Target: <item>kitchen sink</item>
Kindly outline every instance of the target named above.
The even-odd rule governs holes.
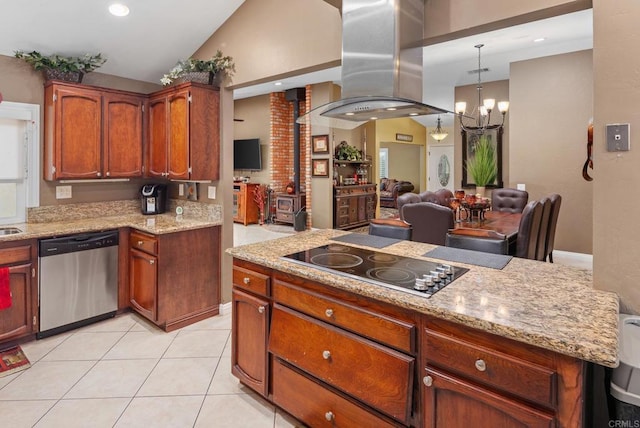
[[[21,233],[22,231],[21,229],[13,227],[0,227],[0,236],[4,235],[8,235],[12,234]]]

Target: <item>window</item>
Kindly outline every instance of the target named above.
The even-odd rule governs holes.
[[[380,166],[379,173],[379,177],[380,179],[384,178],[388,178],[388,148],[380,148],[379,155]]]
[[[1,102],[0,107],[0,224],[18,223],[26,221],[26,208],[38,206],[39,202],[39,105],[7,102]]]

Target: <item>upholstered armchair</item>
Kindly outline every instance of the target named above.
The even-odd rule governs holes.
[[[449,207],[449,201],[454,195],[450,190],[443,188],[434,192],[430,191],[426,191],[418,194],[412,193],[406,193],[398,197],[397,206],[401,219],[404,219],[402,209],[404,205],[424,202],[428,202],[440,205],[444,207]]]
[[[383,207],[396,208],[397,198],[401,195],[410,192],[414,189],[414,185],[410,182],[406,181],[399,181],[394,179],[382,178],[380,184],[379,195],[380,193],[380,206]]]

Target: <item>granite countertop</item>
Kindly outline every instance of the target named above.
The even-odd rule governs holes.
[[[0,235],[0,242],[17,241],[24,239],[41,238],[66,235],[76,233],[92,232],[123,227],[130,227],[146,232],[158,235],[192,229],[222,225],[222,214],[217,208],[213,211],[192,209],[188,210],[182,215],[176,215],[172,209],[165,214],[147,215],[141,214],[135,201],[117,201],[115,202],[71,205],[67,207],[61,206],[50,208],[44,207],[42,212],[35,215],[36,221],[24,223],[2,225],[2,227],[16,227],[23,232],[9,235]]]
[[[457,280],[428,298],[369,283],[288,261],[281,256],[327,244],[329,239],[349,232],[335,230],[320,230],[298,233],[289,237],[227,249],[227,253],[234,257],[326,284],[330,286],[475,328],[504,337],[609,367],[617,367],[619,302],[617,294],[594,289],[591,272],[575,268],[525,259],[513,258],[505,268],[501,270],[460,263],[451,263],[471,269]],[[421,256],[436,246],[410,241],[401,241],[376,251],[434,261],[441,261]]]

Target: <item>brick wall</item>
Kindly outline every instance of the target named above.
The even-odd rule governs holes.
[[[275,193],[285,192],[286,185],[294,179],[294,152],[293,147],[294,135],[293,103],[286,100],[284,92],[270,93],[270,147],[271,151],[270,162],[270,182]],[[300,125],[300,186],[301,192],[306,192],[307,206],[307,211],[310,211],[310,181],[311,175],[309,158],[310,148],[310,139],[306,125]],[[306,92],[306,100],[299,103],[299,116],[304,115],[308,110],[311,88],[307,85]],[[310,213],[307,220],[310,225]]]

